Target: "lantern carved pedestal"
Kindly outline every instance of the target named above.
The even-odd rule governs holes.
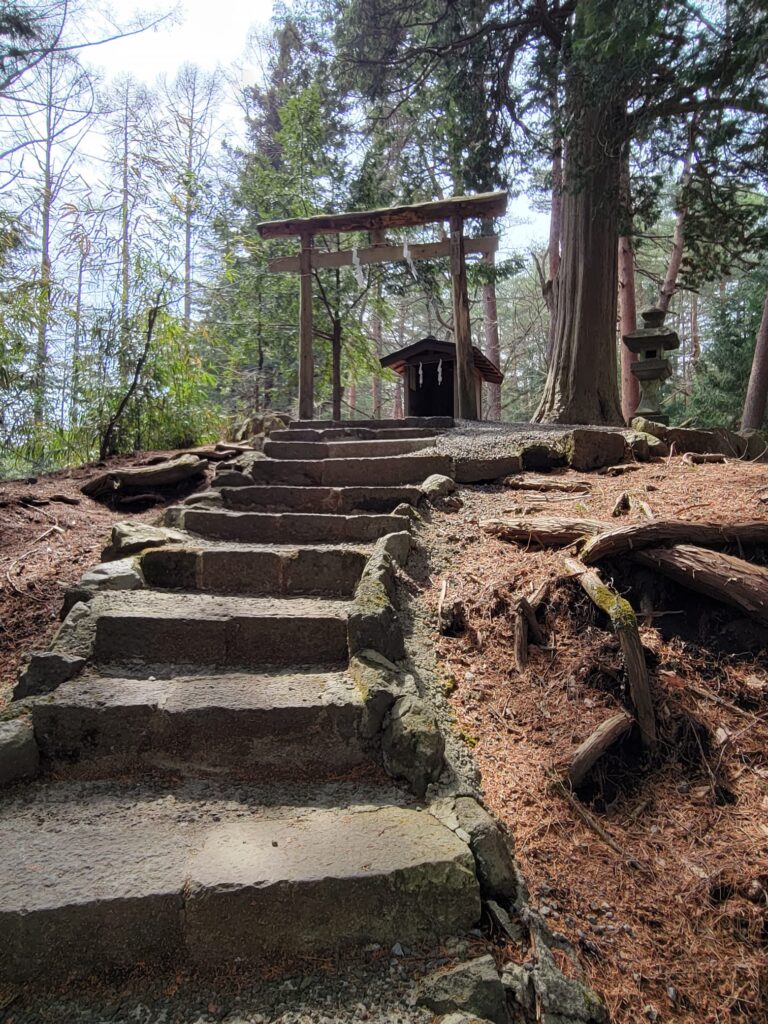
[[[641,385],[641,399],[635,414],[658,423],[668,424],[669,417],[661,411],[660,389],[664,381],[672,375],[671,367],[668,359],[664,357],[663,352],[678,348],[681,342],[677,333],[664,327],[665,311],[655,307],[641,312],[643,323],[642,328],[623,336],[624,344],[639,358],[631,363],[631,371]]]

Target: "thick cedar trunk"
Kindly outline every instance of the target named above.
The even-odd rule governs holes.
[[[618,391],[615,336],[617,313],[618,242],[617,207],[620,161],[618,144],[604,128],[613,119],[610,111],[584,109],[577,114],[566,154],[562,211],[562,256],[554,284],[555,324],[552,356],[542,399],[533,420],[577,424],[622,424]]]
[[[766,404],[768,397],[768,293],[764,304],[762,317],[756,340],[756,344],[742,418],[742,429],[760,429],[765,418]]]
[[[352,419],[356,414],[356,383],[352,381],[349,387],[349,418]]]
[[[620,332],[622,337],[636,330],[637,322],[634,268],[634,252],[631,238],[623,235],[619,240],[619,286]],[[636,357],[621,339],[620,343],[621,363],[621,403],[624,420],[629,424],[640,401],[640,391],[639,382],[631,371],[631,365]]]
[[[554,287],[560,264],[561,252],[563,184],[562,140],[557,139],[552,158],[552,188],[548,248],[548,278],[544,286],[544,296],[550,315],[547,354],[547,362],[551,361],[554,345],[556,320],[555,316]]]

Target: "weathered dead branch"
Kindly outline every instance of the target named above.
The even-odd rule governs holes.
[[[533,490],[543,492],[559,492],[583,494],[591,492],[591,487],[587,482],[545,477],[538,477],[530,475],[522,475],[518,476],[510,476],[504,479],[503,485],[509,489],[522,490]]]
[[[752,564],[742,559],[720,552],[689,545],[677,545],[671,548],[657,548],[636,552],[633,557],[635,561],[658,571],[682,585],[739,609],[762,622],[768,623],[768,568]]]
[[[568,771],[568,778],[572,788],[577,789],[600,758],[619,740],[628,732],[634,723],[634,718],[625,711],[621,711],[599,725],[585,741],[579,746],[575,752]]]
[[[726,458],[723,454],[715,453],[701,453],[687,452],[682,457],[681,461],[686,464],[690,465],[714,463],[726,463]]]
[[[619,640],[625,664],[630,695],[640,728],[643,745],[652,749],[657,743],[656,723],[651,696],[647,669],[634,611],[629,603],[605,583],[596,571],[585,566],[575,558],[565,558],[566,569],[574,576],[591,599],[610,619]]]
[[[493,534],[503,540],[521,543],[536,543],[543,547],[553,547],[564,546],[579,540],[610,529],[609,524],[597,520],[551,517],[538,517],[536,518],[502,518],[481,520],[480,527],[486,532]]]
[[[768,543],[768,522],[764,520],[738,523],[703,522],[695,523],[679,520],[654,520],[653,522],[608,528],[598,536],[588,540],[580,554],[581,560],[587,564],[593,564],[604,559],[640,549],[668,543],[686,543],[717,546],[732,543],[744,543],[763,544]]]

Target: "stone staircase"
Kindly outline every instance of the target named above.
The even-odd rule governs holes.
[[[447,459],[432,452],[437,432],[450,421],[405,420],[339,425],[324,421],[303,422],[272,434],[263,454],[236,473],[221,469],[221,482],[236,478],[240,486],[218,486],[167,511],[168,541],[85,577],[50,655],[32,656],[26,685],[40,694],[25,699],[45,773],[0,792],[0,974],[7,979],[179,960],[208,963],[379,944],[431,942],[473,927],[480,915],[479,887],[470,846],[382,770],[381,720],[394,699],[371,683],[365,648],[393,657],[400,653],[389,626],[392,608],[374,607],[387,586],[388,553],[409,544],[407,508],[420,498],[419,485],[428,475],[449,470]]]

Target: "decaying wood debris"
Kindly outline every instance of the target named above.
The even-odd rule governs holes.
[[[682,457],[682,462],[691,465],[717,463],[726,463],[726,458],[723,454],[713,453],[701,453],[687,452]]]
[[[573,789],[578,789],[597,762],[609,749],[629,732],[635,720],[632,716],[625,711],[620,711],[602,723],[591,734],[576,750],[568,770],[568,779]]]
[[[658,519],[652,522],[615,527],[607,525],[603,532],[586,542],[580,554],[582,561],[591,564],[646,547],[654,547],[669,543],[686,543],[721,546],[725,544],[768,544],[768,522],[759,520],[739,523],[697,522]]]
[[[113,496],[119,492],[137,493],[155,488],[173,487],[183,482],[202,476],[208,465],[208,460],[189,454],[155,465],[111,470],[89,481],[81,487],[82,493],[95,498]]]
[[[653,749],[657,742],[656,718],[653,707],[647,668],[634,611],[629,603],[605,583],[597,572],[573,558],[565,558],[565,570],[575,578],[598,608],[608,615],[618,638],[624,659],[628,682],[628,688],[641,733],[642,742],[648,749]]]
[[[523,475],[506,477],[502,483],[506,488],[517,490],[533,490],[543,492],[559,492],[585,494],[591,492],[591,487],[587,482],[566,480],[557,478],[539,477],[527,474]]]
[[[528,663],[528,652],[529,636],[533,638],[533,642],[537,644],[544,644],[544,638],[536,617],[539,607],[546,599],[550,584],[544,583],[530,599],[521,595],[515,600],[512,611],[514,619],[514,644],[515,664],[518,672],[522,672]]]
[[[481,520],[480,526],[485,532],[495,535],[504,540],[526,543],[536,543],[543,547],[556,547],[568,545],[578,540],[601,533],[610,529],[610,525],[598,520],[554,517],[520,518],[505,518]]]
[[[636,552],[632,558],[641,564],[654,569],[688,588],[740,609],[761,622],[768,623],[768,569],[724,553],[694,546],[681,544],[670,548],[654,548]]]

